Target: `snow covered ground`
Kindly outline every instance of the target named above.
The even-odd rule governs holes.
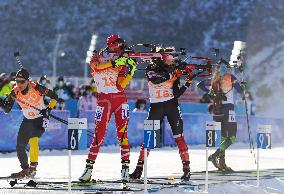
[[[284,173],[282,178],[274,178],[265,180],[261,180],[260,187],[256,187],[256,181],[252,180],[242,182],[236,181],[232,181],[228,183],[209,185],[209,194],[221,194],[225,193],[236,194],[250,194],[284,193]],[[182,167],[177,148],[165,147],[167,148],[156,149],[151,152],[148,161],[148,176],[151,177],[163,176],[167,177],[174,176],[180,176],[182,173]],[[40,152],[39,164],[37,177],[55,180],[64,178],[67,182],[68,172],[68,151],[50,151],[46,150]],[[121,166],[120,161],[119,147],[103,147],[98,157],[94,167],[93,178],[102,180],[111,179],[119,179]],[[226,156],[228,165],[235,170],[256,170],[253,156],[250,152],[247,145],[236,144],[228,150]],[[260,150],[260,169],[284,169],[284,147],[280,145],[269,150]],[[191,172],[204,171],[206,165],[205,150],[204,146],[190,146]],[[7,176],[16,171],[20,170],[19,163],[16,157],[16,153],[10,153],[8,154],[0,154],[0,165],[1,167],[0,176]],[[87,156],[87,151],[72,151],[72,180],[76,181],[83,171],[85,164],[85,160]],[[174,188],[161,190],[155,193],[188,193],[192,194],[201,192],[205,187],[201,187],[198,191],[193,192],[185,188]],[[131,154],[130,173],[134,170],[137,160],[139,152],[139,148],[133,148]],[[209,163],[209,170],[214,170],[213,165]],[[212,148],[208,153],[214,153]]]

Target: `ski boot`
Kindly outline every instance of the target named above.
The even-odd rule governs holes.
[[[121,163],[122,163],[121,178],[123,183],[129,182],[129,166],[130,160],[122,160]]]
[[[140,160],[139,159],[136,167],[133,173],[128,176],[132,179],[140,179],[143,171],[143,167],[144,161]]]
[[[208,161],[211,161],[215,167],[219,170],[220,170],[219,157],[219,152],[217,149],[217,151],[208,157]]]
[[[29,175],[29,167],[25,168],[23,168],[20,172],[16,173],[13,173],[9,176],[12,178],[18,179],[22,179],[28,177]]]
[[[83,173],[79,179],[80,182],[89,182],[91,181],[93,166],[93,164],[96,162],[88,159],[86,161],[86,165],[85,169]]]
[[[218,170],[224,171],[222,172],[229,173],[234,172],[234,170],[228,166],[226,165],[225,161],[225,157],[223,156],[221,156],[219,160],[220,169]]]
[[[190,171],[190,165],[189,167],[190,161],[182,161],[183,166],[183,170],[184,174],[182,175],[181,180],[185,181],[189,181],[190,179],[191,174]]]
[[[36,174],[37,169],[36,171],[36,169],[38,164],[37,162],[32,162],[30,163],[29,172],[29,176],[30,178],[34,178]]]

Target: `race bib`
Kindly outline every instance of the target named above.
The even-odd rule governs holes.
[[[43,127],[45,129],[47,129],[49,125],[49,120],[47,118],[43,118],[42,128]]]
[[[151,102],[155,103],[156,102],[161,102],[169,100],[173,98],[173,93],[172,89],[157,89],[153,88],[149,90],[150,96],[150,98]]]
[[[156,90],[155,94],[155,98],[160,99],[161,98],[165,98],[173,96],[172,93],[172,91],[167,89],[162,89],[160,90]]]
[[[229,115],[228,122],[236,122],[235,115],[235,111],[231,110],[229,110]]]
[[[105,107],[98,106],[96,107],[95,120],[97,121],[101,121],[102,116],[104,108]]]
[[[150,102],[153,103],[162,102],[170,100],[173,98],[174,98],[173,91],[172,86],[173,88],[173,84],[176,79],[176,77],[173,77],[173,78],[162,83],[158,84],[153,84],[152,82],[148,81],[149,90],[150,98]]]
[[[117,69],[109,68],[105,69],[105,70],[97,72],[94,74],[94,78],[96,86],[98,93],[104,93],[106,94],[111,93],[115,93],[119,92],[119,91],[117,87],[117,81],[119,72]]]
[[[102,77],[103,83],[103,87],[111,87],[116,86],[116,80],[115,80],[111,77],[110,77],[104,76],[106,77]]]
[[[122,119],[129,118],[129,105],[127,104],[122,104]]]

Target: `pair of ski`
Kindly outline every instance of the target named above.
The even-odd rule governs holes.
[[[144,184],[143,180],[131,180],[125,184],[120,180],[91,180],[93,181],[83,183],[75,181],[71,183],[72,190],[77,190],[100,191],[142,191],[144,188],[143,184]],[[20,180],[19,178],[14,180],[10,180],[10,184],[11,188],[9,189],[26,189],[59,190],[66,190],[67,186],[68,186],[68,182],[44,181],[38,181],[30,180],[28,182],[23,180],[27,180],[29,179]],[[165,178],[150,178],[148,181],[148,192],[155,192],[165,188],[179,187],[185,187],[195,190],[197,185],[192,185],[189,181],[173,180],[163,177]]]
[[[24,183],[24,186],[27,187],[36,187],[38,183],[33,180],[29,180],[28,182]],[[23,181],[20,179],[17,179],[9,181],[10,186],[13,187],[16,185],[20,184],[20,181]]]
[[[170,178],[162,177],[160,178],[150,178],[147,180],[147,184],[151,184],[156,185],[154,184],[161,185],[188,185],[192,183],[190,181],[186,181],[173,179],[171,180]],[[71,186],[80,186],[91,185],[109,183],[124,183],[120,180],[103,180],[97,179],[99,180],[93,180],[89,182],[72,182],[75,183]],[[144,184],[144,180],[136,179],[132,179],[125,185],[130,184]]]
[[[16,185],[23,184],[26,186],[31,187],[36,187],[37,183],[38,182],[33,181],[35,180],[31,178],[14,178],[10,176],[6,176],[8,177],[0,177],[0,180],[8,180],[10,186],[13,187]],[[25,181],[24,183],[24,180],[27,180],[28,182]]]
[[[16,185],[24,185],[24,187],[35,187],[37,186],[37,182],[35,181],[33,180],[35,179],[29,178],[15,178],[8,176],[6,177],[0,177],[0,180],[6,180],[8,181],[10,186],[13,187]]]

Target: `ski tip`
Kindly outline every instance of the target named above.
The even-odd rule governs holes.
[[[33,180],[30,180],[26,185],[26,186],[31,187],[36,187],[38,183]]]
[[[15,180],[13,180],[9,181],[10,186],[13,187],[18,183],[16,178]]]

